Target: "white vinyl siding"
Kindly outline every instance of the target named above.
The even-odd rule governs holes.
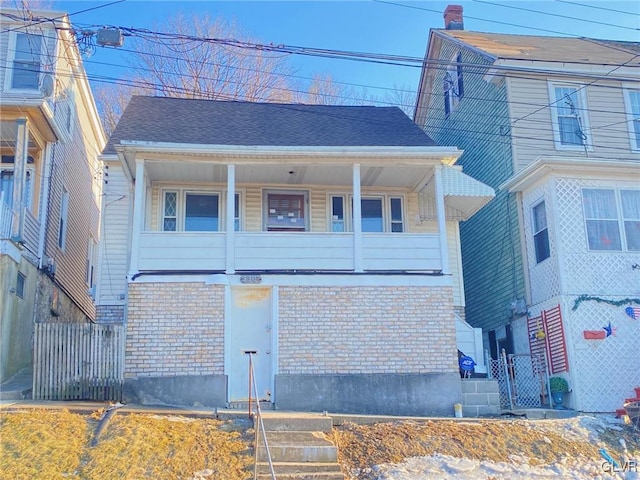
[[[558,155],[553,129],[552,110],[548,107],[551,98],[548,83],[540,78],[508,78],[506,82],[508,90],[508,105],[512,128],[506,133],[511,135],[514,169],[517,173],[541,156],[551,156]],[[625,105],[625,97],[621,82],[603,80],[593,85],[589,85],[581,91],[588,101],[589,141],[589,154],[604,159],[609,158],[619,161],[637,161],[638,153],[632,150],[629,141],[630,127],[628,114],[629,110]],[[562,151],[562,155],[568,157],[585,157],[585,149],[579,146],[571,149]],[[500,141],[500,136],[498,131],[495,136],[495,141]]]

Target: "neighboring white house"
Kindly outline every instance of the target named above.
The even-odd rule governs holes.
[[[467,322],[482,329],[494,356],[504,347],[510,353],[547,352],[552,375],[562,375],[570,381],[569,405],[581,411],[615,411],[640,383],[637,353],[640,334],[640,80],[640,43],[587,39],[498,34],[464,31],[461,6],[449,6],[445,14],[446,30],[431,30],[426,59],[439,66],[423,70],[415,120],[436,142],[456,145],[465,151],[459,161],[467,174],[499,190],[495,198],[483,211],[461,227],[462,249],[466,283]]]
[[[275,403],[279,408],[401,414],[450,414],[461,397],[454,316],[465,309],[457,224],[472,215],[493,196],[493,190],[465,175],[454,163],[462,152],[455,148],[438,146],[397,108],[249,103],[133,96],[102,156],[109,182],[104,195],[100,270],[97,294],[98,321],[127,323],[125,375],[127,397],[136,402],[223,405],[248,397],[248,351],[256,351],[256,376],[261,397]]]
[[[0,105],[2,116],[0,122],[1,152],[0,177],[0,382],[32,364],[33,321],[90,321],[96,316],[90,290],[93,286],[99,236],[99,209],[102,178],[98,156],[106,141],[67,15],[61,12],[27,12],[3,8],[0,18]]]

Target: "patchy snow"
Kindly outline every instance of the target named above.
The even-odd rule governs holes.
[[[413,457],[399,464],[391,465],[387,464],[376,467],[377,480],[439,480],[446,478],[465,480],[513,480],[562,478],[568,480],[599,479],[640,480],[640,475],[634,471],[608,473],[603,467],[603,460],[595,460],[589,463],[579,463],[570,461],[552,466],[529,466],[525,459],[512,458],[512,463],[481,461],[457,458],[441,455],[426,457]]]
[[[625,457],[631,462],[624,465],[624,460],[619,458],[611,458],[620,464],[614,467],[603,458],[595,458],[589,461],[567,458],[554,465],[529,465],[529,459],[520,455],[511,455],[508,462],[479,461],[467,458],[457,458],[445,455],[437,455],[422,457],[412,457],[399,464],[383,464],[373,468],[376,480],[439,480],[446,478],[465,480],[515,480],[560,478],[570,480],[592,479],[601,480],[640,480],[640,456],[636,450]],[[583,415],[572,418],[553,420],[539,420],[522,422],[530,429],[560,433],[565,439],[599,444],[599,434],[607,430],[621,430],[620,421],[608,416],[596,416]],[[626,445],[622,439],[621,444],[626,452]]]

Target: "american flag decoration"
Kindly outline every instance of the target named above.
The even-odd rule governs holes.
[[[626,314],[633,319],[640,319],[640,307],[635,307],[628,306],[625,310]]]

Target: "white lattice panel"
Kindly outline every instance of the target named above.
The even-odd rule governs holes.
[[[575,311],[571,311],[576,297],[567,297],[562,310],[567,330],[568,341],[572,346],[570,353],[570,371],[573,381],[575,407],[581,411],[594,412],[611,412],[621,407],[624,399],[632,396],[634,387],[640,386],[640,360],[638,354],[640,343],[640,320],[630,318],[624,311],[625,306],[618,307],[591,301],[581,302]],[[584,340],[583,330],[600,330],[610,322],[616,334],[601,340]]]
[[[556,206],[561,243],[560,248],[562,254],[559,261],[566,288],[563,294],[579,295],[583,294],[615,296],[637,296],[640,292],[640,275],[631,268],[632,263],[640,263],[640,252],[599,252],[589,251],[587,245],[586,232],[582,209],[581,188],[595,186],[612,188],[621,186],[620,182],[608,182],[596,180],[558,179],[556,193],[557,197]]]
[[[531,300],[534,305],[559,295],[560,291],[560,283],[558,271],[557,248],[555,244],[554,220],[555,214],[553,210],[553,178],[544,184],[526,193],[523,199],[523,215],[527,257],[529,268],[531,291]],[[545,200],[550,251],[550,257],[538,264],[536,262],[532,222],[532,207],[541,201]]]

